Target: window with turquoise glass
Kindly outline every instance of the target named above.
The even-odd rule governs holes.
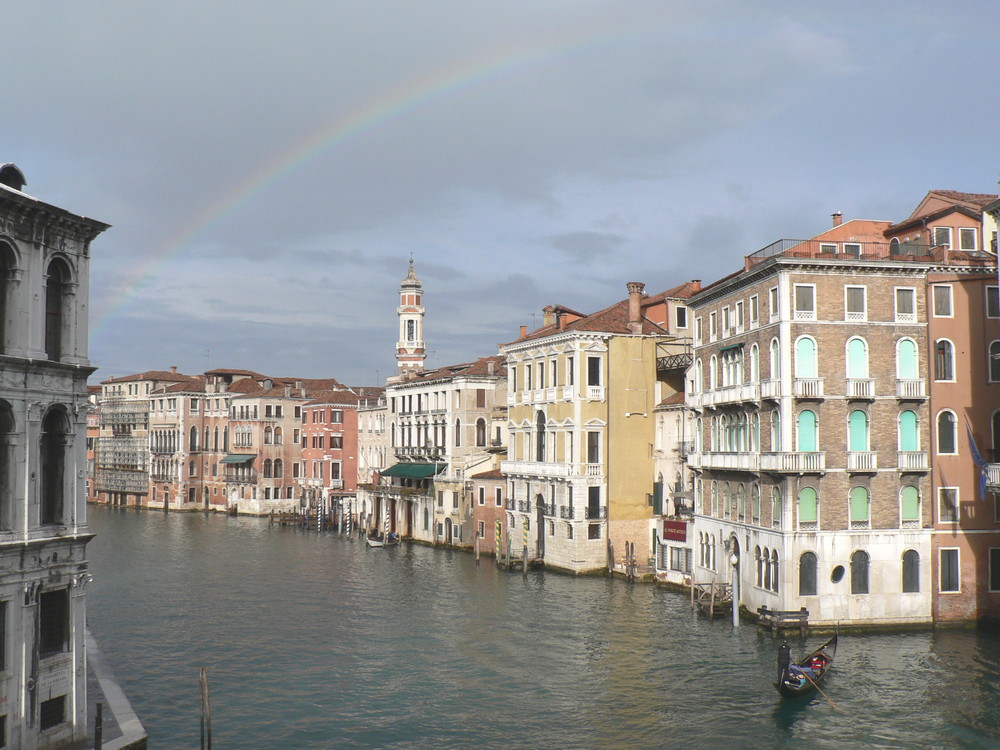
[[[910,451],[910,452],[919,450],[919,444],[917,426],[917,417],[914,411],[906,410],[900,414],[899,421],[899,450],[905,452]]]
[[[854,379],[863,379],[868,378],[868,352],[866,342],[860,338],[853,338],[848,342],[847,355],[848,359],[847,364],[847,377]]]
[[[816,344],[814,340],[808,337],[801,337],[796,343],[795,376],[799,378],[817,378]]]
[[[918,379],[917,352],[916,343],[910,339],[901,339],[897,345],[897,377],[900,379]]]
[[[798,414],[798,451],[803,452],[815,452],[817,449],[817,425],[815,413],[810,410],[804,410]]]
[[[917,488],[912,486],[904,486],[901,491],[902,521],[919,521],[919,494]]]
[[[851,490],[850,497],[850,517],[851,521],[869,521],[869,494],[867,489],[863,487],[855,487]]]
[[[799,491],[798,506],[798,519],[800,523],[815,523],[818,519],[818,502],[816,490],[810,487],[805,487]]]
[[[848,450],[852,452],[861,452],[869,450],[868,437],[868,416],[863,410],[855,410],[850,414],[849,421],[849,445]]]

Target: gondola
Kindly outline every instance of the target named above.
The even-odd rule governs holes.
[[[384,536],[379,533],[371,533],[366,536],[366,542],[367,546],[377,548],[395,546],[400,543],[400,538],[396,533],[392,532]]]
[[[785,670],[783,670],[775,687],[784,696],[790,697],[806,695],[818,689],[819,684],[825,679],[832,667],[837,647],[838,635],[834,636],[803,659],[793,663]]]

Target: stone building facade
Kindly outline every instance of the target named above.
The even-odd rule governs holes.
[[[0,741],[6,747],[47,749],[85,740],[88,731],[85,638],[86,617],[85,588],[90,578],[85,548],[91,536],[86,517],[86,437],[88,406],[87,377],[94,371],[89,362],[87,325],[91,242],[109,226],[45,203],[23,192],[24,177],[15,165],[0,165],[0,696]]]

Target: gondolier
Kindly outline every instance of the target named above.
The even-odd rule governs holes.
[[[785,639],[779,648],[777,658],[779,671],[778,682],[782,681],[791,663],[790,646]]]

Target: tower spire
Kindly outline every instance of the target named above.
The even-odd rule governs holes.
[[[402,376],[409,372],[423,371],[425,358],[425,346],[423,338],[423,325],[425,309],[422,305],[422,285],[415,272],[413,256],[411,252],[407,275],[401,283],[399,291],[399,304],[397,311],[399,322],[399,337],[396,348],[398,375]]]

